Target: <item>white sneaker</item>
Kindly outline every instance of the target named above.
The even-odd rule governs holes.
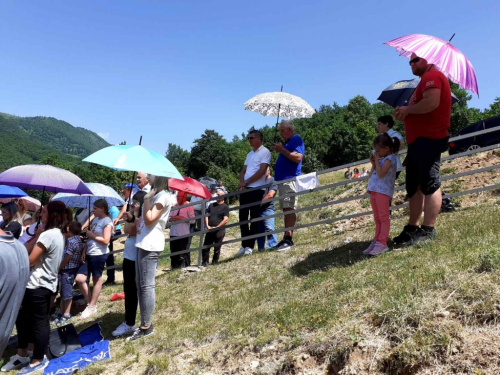
[[[244,251],[244,254],[242,255],[252,255],[253,253],[253,249],[252,249],[248,247],[246,247]]]
[[[93,306],[87,306],[83,312],[81,313],[80,318],[81,319],[85,319],[96,313],[97,313],[97,305]]]
[[[29,364],[31,360],[29,356],[25,357],[22,357],[16,354],[14,356],[10,357],[10,358],[9,362],[4,365],[1,369],[2,372],[10,371],[23,368]]]
[[[243,247],[241,247],[239,251],[235,254],[235,257],[240,257],[246,254],[245,253],[245,252],[247,248]]]
[[[136,327],[127,325],[126,322],[124,322],[119,326],[118,326],[116,330],[112,332],[112,335],[115,337],[131,334],[138,328]]]

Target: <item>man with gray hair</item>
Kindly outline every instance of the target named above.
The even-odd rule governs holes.
[[[280,134],[285,144],[277,143],[273,145],[273,150],[279,153],[275,166],[275,177],[276,183],[283,180],[294,179],[301,174],[301,168],[305,150],[303,139],[295,132],[293,121],[285,120],[280,123]],[[294,195],[297,191],[295,180],[277,185],[280,198],[280,206],[284,212],[295,210],[297,207],[297,196]],[[294,246],[293,237],[293,230],[289,230],[284,233],[283,240],[278,243],[278,251],[284,251]],[[290,228],[295,226],[296,220],[296,214],[293,213],[284,215],[285,228]]]

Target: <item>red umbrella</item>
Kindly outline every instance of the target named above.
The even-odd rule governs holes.
[[[203,184],[196,180],[188,177],[184,177],[184,180],[180,180],[175,178],[170,178],[168,184],[170,189],[187,193],[188,195],[192,195],[205,199],[213,198],[209,190]]]

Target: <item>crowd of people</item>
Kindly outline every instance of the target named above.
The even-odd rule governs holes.
[[[18,335],[18,352],[2,367],[2,371],[20,369],[23,374],[34,373],[43,369],[48,361],[45,355],[49,343],[50,325],[49,311],[58,293],[61,297],[59,312],[55,318],[55,324],[64,324],[70,321],[74,282],[79,287],[87,305],[79,318],[86,319],[97,312],[104,269],[113,265],[112,236],[123,232],[127,235],[123,256],[123,287],[125,294],[125,311],[123,322],[113,332],[114,336],[126,336],[129,342],[154,334],[153,317],[155,305],[155,276],[160,254],[165,250],[165,228],[170,221],[170,247],[172,269],[187,267],[192,263],[188,250],[195,231],[206,229],[202,253],[202,266],[209,266],[210,247],[214,247],[212,265],[219,263],[222,242],[226,234],[225,227],[229,220],[229,208],[224,199],[227,190],[221,181],[210,189],[214,198],[205,208],[206,214],[203,220],[194,219],[202,214],[204,201],[196,197],[191,197],[191,203],[200,202],[189,207],[175,208],[189,203],[187,194],[180,192],[174,194],[168,191],[168,179],[139,172],[136,186],[125,185],[123,192],[126,204],[121,208],[109,207],[105,198],[94,201],[92,214],[82,209],[75,214],[60,201],[52,201],[42,207],[40,217],[30,217],[21,199],[3,204],[1,209],[0,242],[0,357],[15,324]],[[395,245],[411,244],[417,241],[431,239],[437,234],[434,228],[441,204],[440,157],[448,142],[451,111],[451,92],[447,78],[424,59],[411,55],[410,68],[421,80],[408,106],[395,108],[394,117],[404,122],[408,152],[402,164],[398,154],[403,144],[403,137],[393,130],[394,122],[392,115],[378,118],[377,128],[380,134],[373,140],[373,152],[370,156],[371,171],[354,169],[345,173],[346,178],[368,177],[368,189],[375,222],[375,232],[372,244],[363,252],[368,255],[378,255],[389,250],[390,218],[389,212],[395,181],[402,167],[406,165],[406,188],[410,203],[409,221],[400,234],[392,239]],[[251,147],[240,174],[239,193],[240,199],[239,218],[242,241],[236,257],[252,255],[257,242],[257,250],[275,249],[282,252],[294,246],[293,231],[297,218],[295,212],[298,201],[296,179],[300,175],[305,149],[303,140],[295,131],[293,122],[287,120],[278,125],[282,141],[273,143],[272,150],[278,154],[273,177],[271,173],[271,151],[263,146],[263,134],[257,130],[250,131],[247,137]],[[275,198],[277,193],[284,218],[284,236],[279,242],[274,230]],[[114,282],[114,270],[109,269],[108,280]],[[140,323],[136,326],[137,308],[140,312]]]

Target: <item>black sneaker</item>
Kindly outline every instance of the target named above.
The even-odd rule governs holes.
[[[127,343],[129,341],[136,341],[136,340],[144,338],[153,334],[154,332],[154,328],[152,324],[151,325],[150,327],[146,329],[138,328],[134,331],[132,335],[126,339]]]
[[[413,243],[422,242],[430,240],[437,236],[437,232],[434,227],[422,226],[417,231],[415,237],[414,235]]]
[[[285,236],[283,240],[281,246],[279,243],[278,246],[277,250],[278,252],[282,251],[285,251],[289,249],[295,245],[291,236]]]
[[[394,245],[412,244],[417,232],[420,228],[418,226],[410,225],[406,225],[400,235],[397,236],[393,238]]]

